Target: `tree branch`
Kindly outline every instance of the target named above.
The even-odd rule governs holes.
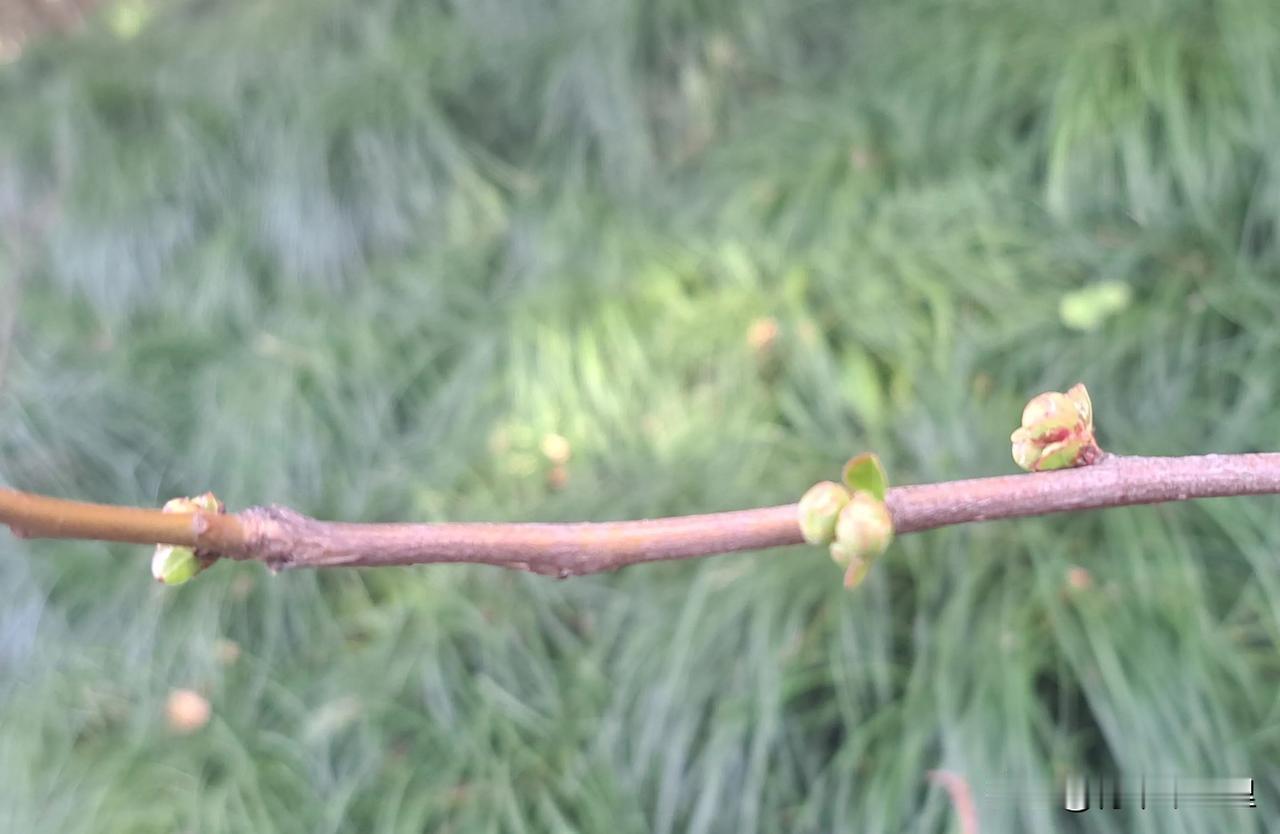
[[[253,507],[236,514],[183,513],[82,503],[0,489],[0,521],[20,536],[181,545],[235,559],[262,561],[273,569],[297,567],[364,567],[454,562],[482,563],[561,577],[608,571],[636,563],[690,558],[801,543],[796,504],[740,511],[636,521],[555,524],[495,523],[362,524],[318,521],[283,507]],[[886,499],[897,534],[918,532],[955,524],[1199,498],[1280,493],[1280,453],[1181,457],[1134,457],[1107,455],[1095,464],[1072,469],[891,488]]]

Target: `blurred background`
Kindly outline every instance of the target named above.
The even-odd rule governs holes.
[[[780,0],[443,1],[5,0],[0,26],[0,483],[62,496],[145,505],[212,489],[233,508],[280,502],[317,516],[353,520],[605,520],[787,503],[862,449],[878,451],[896,484],[1012,473],[1008,436],[1029,396],[1084,380],[1093,394],[1103,448],[1142,455],[1280,449],[1280,334],[1280,6],[1271,0],[784,2]],[[821,550],[799,548],[644,567],[563,582],[472,566],[282,573],[226,562],[177,590],[154,584],[146,548],[0,538],[0,829],[5,831],[954,832],[962,828],[930,768],[963,776],[979,801],[982,831],[1263,831],[1280,798],[1280,527],[1275,499],[1228,499],[938,530],[902,538],[854,595]],[[1255,777],[1260,810],[1127,810],[1070,817],[1032,796],[983,799],[992,780],[1014,778],[1052,790],[1069,772]]]

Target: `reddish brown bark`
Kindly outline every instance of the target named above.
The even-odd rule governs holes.
[[[0,521],[24,536],[185,545],[236,559],[262,561],[273,568],[402,565],[453,562],[482,563],[562,577],[606,571],[636,563],[697,557],[801,543],[795,504],[731,512],[635,521],[560,524],[508,523],[365,524],[318,521],[282,507],[254,507],[236,514],[175,514],[152,510],[80,503],[0,489]],[[1210,497],[1280,493],[1280,453],[1165,458],[1107,456],[1094,465],[1068,470],[898,487],[889,490],[887,501],[898,535],[962,523]]]

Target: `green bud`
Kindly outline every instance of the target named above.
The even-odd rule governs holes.
[[[892,541],[893,533],[892,519],[885,504],[866,492],[856,492],[838,515],[835,528],[835,540],[830,547],[830,553],[833,560],[842,567],[849,568],[859,560],[869,561],[884,552]]]
[[[830,481],[824,481],[814,485],[804,494],[799,503],[798,514],[799,524],[805,541],[810,544],[826,544],[833,540],[837,517],[850,499],[850,493],[844,486]]]
[[[153,575],[161,584],[176,585],[184,583],[217,559],[216,555],[202,551],[199,556],[192,548],[176,545],[162,544],[156,547],[151,566]],[[174,498],[164,503],[162,511],[166,513],[192,513],[203,512],[219,514],[225,512],[225,507],[211,491],[199,496]]]
[[[172,545],[157,545],[151,566],[152,573],[156,580],[165,585],[179,585],[189,580],[202,568],[194,552],[189,548]]]

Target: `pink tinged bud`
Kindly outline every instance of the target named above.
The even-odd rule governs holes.
[[[1012,457],[1019,467],[1029,471],[1044,471],[1091,464],[1102,455],[1093,435],[1092,406],[1089,395],[1083,384],[1076,384],[1067,393],[1047,392],[1036,396],[1027,404],[1022,415],[1022,426],[1011,434]]]
[[[179,689],[171,692],[166,703],[166,717],[169,728],[174,732],[184,734],[195,732],[207,724],[211,716],[211,707],[208,700],[196,691],[187,689]]]
[[[838,516],[850,499],[850,493],[844,486],[830,481],[824,481],[812,486],[800,500],[798,510],[798,520],[805,541],[810,544],[827,544],[833,540]]]
[[[859,492],[854,494],[839,515],[835,529],[835,539],[830,548],[831,558],[841,566],[849,569],[858,560],[870,561],[884,552],[892,541],[893,533],[892,519],[885,504],[867,493]]]
[[[1066,579],[1068,588],[1073,591],[1086,591],[1091,589],[1094,584],[1093,575],[1086,569],[1079,566],[1072,566],[1067,572]]]

